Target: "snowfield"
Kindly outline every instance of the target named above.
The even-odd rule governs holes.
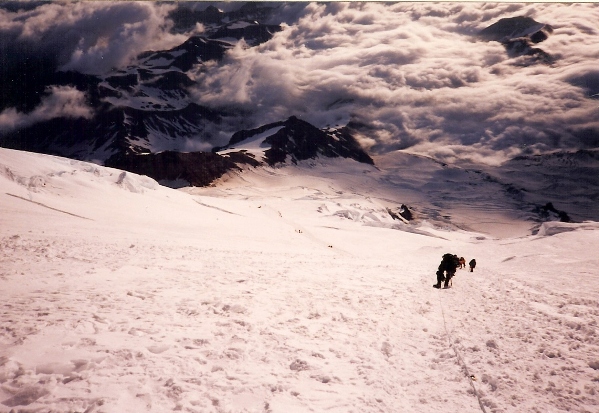
[[[531,236],[531,223],[495,191],[493,183],[452,172],[452,181],[477,185],[477,199],[454,199],[410,162],[375,160],[380,169],[347,160],[312,161],[289,167],[254,169],[226,177],[212,187],[173,190],[148,178],[84,162],[0,148],[0,412],[298,412],[498,412],[599,412],[599,224],[591,221],[575,224],[546,222]],[[451,289],[433,290],[437,266],[446,251],[477,260],[476,270],[459,269]],[[385,209],[403,204],[412,206],[418,219],[408,224],[392,219]],[[383,172],[394,164],[393,178]]]

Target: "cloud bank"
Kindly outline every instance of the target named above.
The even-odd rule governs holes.
[[[85,94],[72,87],[61,86],[48,88],[48,96],[43,98],[41,104],[32,111],[28,113],[22,113],[13,108],[6,109],[0,113],[0,132],[11,132],[18,129],[30,126],[38,122],[45,121],[59,117],[74,118],[91,118],[93,114],[92,110],[86,105]]]
[[[267,23],[281,23],[284,29],[267,42],[251,49],[240,42],[220,63],[209,63],[196,73],[192,96],[198,104],[237,113],[225,127],[227,133],[281,120],[293,114],[320,127],[351,124],[365,147],[372,155],[402,148],[450,162],[461,158],[495,164],[518,154],[599,147],[599,28],[599,6],[592,3],[566,4],[544,3],[429,3],[324,2],[283,4]],[[178,3],[140,2],[53,2],[20,7],[0,7],[0,52],[6,65],[15,64],[26,55],[49,58],[58,69],[97,74],[130,64],[141,51],[167,49],[183,42],[187,35],[173,33],[168,14]],[[533,63],[528,56],[509,57],[501,43],[477,40],[475,34],[504,17],[527,16],[553,27],[553,34],[538,46],[555,58],[552,64]],[[2,112],[3,127],[23,125],[47,112],[40,107],[26,119],[17,121],[17,111]],[[208,7],[208,3],[186,3],[185,7]]]
[[[0,7],[0,54],[16,61],[23,54],[48,57],[60,70],[76,70],[84,73],[97,74],[128,64],[139,53],[147,50],[169,48],[186,40],[185,36],[170,34],[169,30],[172,23],[166,17],[168,11],[175,7],[175,4],[147,2],[106,2],[85,1],[81,2],[14,3],[12,7]]]
[[[374,3],[312,3],[305,6],[295,22],[291,22],[270,41],[256,48],[236,47],[223,63],[197,75],[196,97],[199,103],[239,109],[245,116],[239,123],[258,124],[296,115],[321,127],[351,121],[360,131],[362,142],[374,154],[396,149],[407,149],[450,161],[459,158],[497,162],[522,153],[534,153],[562,149],[593,148],[599,146],[599,101],[592,99],[598,91],[599,32],[594,22],[599,21],[599,7],[594,4],[580,4]],[[531,64],[528,57],[509,58],[501,43],[479,41],[474,35],[502,17],[528,16],[554,27],[553,35],[538,46],[556,58],[553,65]]]

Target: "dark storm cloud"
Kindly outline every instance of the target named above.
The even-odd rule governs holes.
[[[320,126],[333,125],[351,120],[353,125],[360,125],[362,143],[375,153],[402,147],[444,159],[463,157],[494,162],[522,153],[586,147],[594,145],[599,116],[597,101],[590,98],[597,87],[599,33],[595,22],[599,20],[599,8],[593,4],[552,4],[396,3],[308,3],[285,28],[270,41],[257,48],[236,47],[222,64],[198,74],[197,99],[206,105],[236,107],[244,112],[244,122],[257,124],[297,115]],[[528,16],[553,26],[554,34],[538,46],[556,58],[554,65],[530,64],[530,57],[509,58],[499,42],[480,42],[474,35],[501,17]]]

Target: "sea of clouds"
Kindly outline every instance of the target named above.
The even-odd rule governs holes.
[[[229,131],[258,126],[294,115],[321,127],[351,124],[365,148],[374,155],[402,148],[449,162],[462,159],[496,164],[519,154],[599,147],[599,14],[599,5],[591,3],[440,3],[326,2],[280,4],[268,23],[282,24],[283,30],[261,46],[249,47],[241,42],[227,54],[223,62],[211,62],[194,74],[193,98],[200,104],[238,114],[230,118]],[[189,35],[203,31],[199,24],[188,33],[174,33],[168,13],[177,7],[207,7],[210,3],[106,2],[71,2],[0,8],[0,54],[25,52],[52,55],[59,69],[98,74],[132,63],[141,51],[167,49],[183,42]],[[553,63],[536,62],[531,56],[509,57],[501,43],[481,41],[476,34],[503,17],[527,16],[553,27],[553,34],[538,46],[552,57]],[[0,120],[17,125],[28,123],[15,118],[28,115],[13,112],[0,114]],[[55,90],[52,99],[65,98],[71,103],[80,101],[65,90]],[[225,3],[229,9],[242,3]],[[63,105],[65,113],[73,105]]]

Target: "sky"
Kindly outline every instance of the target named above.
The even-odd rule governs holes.
[[[496,188],[488,180],[478,191],[489,203],[474,216],[438,207],[421,210],[409,225],[392,219],[385,208],[423,192],[391,191],[379,168],[345,159],[312,160],[284,168],[258,168],[225,177],[213,187],[176,190],[161,186],[150,178],[79,161],[0,148],[0,411],[99,412],[307,413],[436,412],[535,413],[594,412],[599,408],[599,356],[598,223],[545,222],[536,235],[521,229],[531,224],[509,211],[501,221],[496,215],[507,207],[496,195]],[[432,289],[442,254],[449,252],[478,262],[473,272],[459,268],[450,289]],[[423,179],[421,169],[406,161],[398,179],[413,183]],[[450,214],[456,223],[467,215],[471,231],[444,224],[439,216]],[[437,206],[452,195],[437,192]]]
[[[243,114],[225,126],[232,134],[238,127],[255,127],[295,115],[320,127],[350,124],[355,127],[361,143],[372,155],[402,149],[450,162],[461,160],[498,164],[514,156],[564,150],[590,149],[599,147],[599,54],[598,5],[591,3],[497,3],[459,2],[429,3],[328,2],[322,3],[292,3],[282,6],[268,23],[282,24],[284,29],[263,45],[249,48],[240,42],[221,62],[208,64],[194,74],[193,99],[200,104]],[[185,33],[173,33],[168,14],[177,4],[152,2],[51,2],[29,10],[0,9],[0,52],[5,55],[29,53],[54,59],[61,70],[75,70],[97,74],[132,63],[141,51],[167,49],[183,42],[189,35],[203,33],[201,25]],[[534,62],[528,57],[509,57],[501,43],[477,40],[476,34],[503,17],[526,16],[553,27],[553,34],[538,46],[552,57],[552,64]],[[41,105],[46,107],[64,99],[66,104],[54,110],[38,110],[38,115],[69,114],[69,102],[78,102],[74,91],[53,92]],[[7,129],[29,124],[39,117],[7,111],[0,114],[0,127]],[[187,7],[207,7],[208,3],[191,4]],[[229,9],[240,3],[221,3]]]

